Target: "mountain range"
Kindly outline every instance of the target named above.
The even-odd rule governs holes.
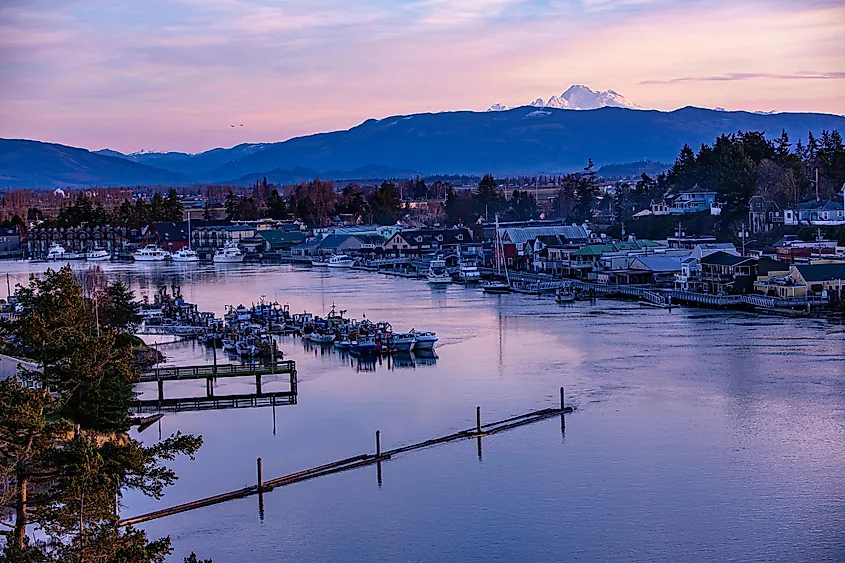
[[[527,105],[535,107],[546,108],[581,110],[588,110],[606,107],[618,107],[634,109],[642,109],[640,106],[628,100],[620,94],[612,90],[602,91],[594,91],[583,85],[573,85],[559,96],[554,95],[544,102],[544,98],[539,98]],[[497,102],[486,111],[504,111],[511,108]]]
[[[124,154],[111,150],[93,151],[37,141],[8,139],[0,140],[0,187],[52,187],[108,185],[146,185],[210,183],[248,184],[263,176],[276,183],[291,183],[313,178],[366,180],[436,174],[550,174],[580,170],[590,157],[598,165],[642,161],[673,162],[684,143],[696,148],[703,143],[711,144],[721,134],[743,131],[762,130],[773,137],[785,129],[792,140],[805,139],[809,130],[819,135],[823,129],[845,131],[845,117],[830,114],[804,113],[759,114],[740,111],[720,111],[688,107],[669,112],[613,107],[579,111],[549,107],[528,106],[490,113],[465,111],[403,115],[368,120],[351,129],[299,137],[276,143],[242,144],[228,149],[218,148],[197,154],[173,152]]]

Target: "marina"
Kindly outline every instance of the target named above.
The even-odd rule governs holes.
[[[422,281],[351,269],[342,272],[308,266],[244,264],[234,270],[201,263],[186,270],[175,263],[140,264],[108,262],[101,266],[109,279],[120,279],[152,304],[161,287],[177,285],[184,301],[221,319],[240,303],[281,302],[327,320],[333,303],[350,309],[343,318],[389,319],[395,334],[407,334],[412,327],[437,332],[436,359],[412,352],[357,358],[335,345],[313,343],[296,335],[272,334],[285,361],[296,362],[297,403],[273,405],[273,398],[244,400],[262,407],[171,411],[145,431],[131,433],[148,444],[179,429],[201,433],[205,443],[194,461],[178,460],[174,467],[181,478],[159,502],[125,490],[120,502],[123,518],[146,514],[256,484],[255,458],[262,457],[265,475],[287,475],[373,450],[372,429],[381,429],[386,442],[415,443],[476,426],[474,405],[482,405],[485,420],[505,420],[513,414],[558,406],[557,386],[566,385],[568,405],[577,408],[563,435],[556,419],[485,437],[481,460],[475,447],[461,448],[460,441],[393,457],[379,487],[374,471],[347,471],[285,487],[265,496],[261,513],[252,502],[227,502],[139,524],[152,535],[172,535],[176,549],[200,550],[222,560],[262,562],[281,549],[298,561],[359,560],[362,551],[347,552],[350,542],[361,542],[369,557],[395,560],[397,541],[401,559],[417,560],[431,553],[448,560],[456,550],[477,553],[470,561],[484,561],[495,555],[525,560],[525,542],[537,545],[537,558],[552,561],[562,548],[577,550],[586,559],[612,559],[633,549],[648,559],[663,560],[664,550],[691,561],[704,549],[715,556],[741,553],[749,560],[824,559],[838,549],[823,530],[835,529],[840,515],[845,461],[837,447],[845,433],[836,414],[841,408],[843,334],[837,324],[821,319],[760,316],[733,309],[643,307],[636,298],[580,300],[557,307],[553,290],[540,296],[486,295],[477,287],[455,284],[437,288]],[[214,365],[214,349],[198,338],[142,336],[166,355],[164,367]],[[214,398],[256,394],[255,377],[217,377]],[[205,378],[166,381],[165,398],[207,396]],[[286,391],[290,375],[262,376],[262,392]],[[156,382],[139,384],[140,400],[157,400]],[[35,264],[15,264],[11,282],[26,278]],[[216,348],[218,365],[242,363]],[[374,526],[390,533],[390,542],[370,534]],[[243,537],[250,538],[252,553],[235,547]],[[814,428],[797,442],[793,428]],[[804,525],[807,514],[819,523],[815,530]],[[318,545],[301,542],[310,536],[324,538]],[[412,510],[407,525],[395,516]],[[474,529],[458,538],[449,530]],[[797,550],[796,545],[817,546],[809,551]],[[681,525],[702,520],[708,526]]]

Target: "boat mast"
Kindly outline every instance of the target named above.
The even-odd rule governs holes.
[[[191,213],[189,209],[188,211],[188,250],[192,249],[191,248]]]

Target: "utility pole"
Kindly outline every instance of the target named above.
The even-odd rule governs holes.
[[[820,201],[819,192],[819,174],[818,167],[816,167],[815,172],[815,190],[816,198],[817,202]]]
[[[10,300],[11,296],[10,281],[10,275],[7,271],[6,275],[7,289],[7,294],[8,298],[7,301]]]
[[[745,247],[746,232],[744,223],[742,223],[741,226],[742,248],[742,254],[743,258],[746,254]]]

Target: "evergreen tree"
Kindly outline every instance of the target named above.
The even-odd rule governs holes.
[[[485,215],[485,217],[489,217],[496,213],[503,211],[507,208],[507,202],[503,195],[499,192],[497,184],[494,178],[491,174],[486,174],[481,180],[478,185],[474,195],[474,199],[476,203],[476,212],[480,215]]]
[[[279,193],[277,189],[274,188],[266,200],[267,215],[271,218],[277,220],[285,219],[287,216],[287,207],[285,202]]]
[[[228,220],[232,220],[236,218],[237,212],[238,211],[239,199],[230,189],[224,201],[224,208],[226,213],[226,217]]]
[[[394,224],[400,216],[402,208],[402,203],[399,196],[399,192],[394,183],[383,182],[379,188],[373,192],[368,202],[373,215],[373,219],[376,223],[384,225]]]
[[[511,195],[508,201],[508,216],[513,220],[521,221],[535,218],[537,214],[537,202],[533,194],[526,191],[514,190]]]

